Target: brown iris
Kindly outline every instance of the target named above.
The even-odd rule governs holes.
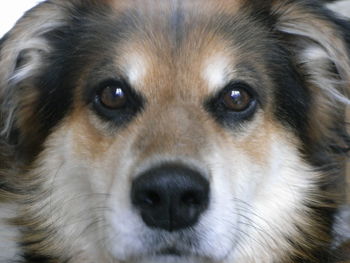
[[[127,97],[123,89],[123,88],[118,85],[109,85],[102,89],[102,90],[100,94],[100,101],[103,106],[110,109],[118,109],[122,108],[126,105],[127,99]]]
[[[226,108],[232,111],[240,112],[245,110],[250,106],[252,99],[251,95],[246,91],[244,89],[238,88],[234,88],[229,90],[223,95],[223,101]]]

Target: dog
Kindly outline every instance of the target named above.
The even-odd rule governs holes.
[[[349,258],[349,211],[346,205],[346,163],[350,142],[346,127],[346,107],[349,102],[350,76],[350,23],[326,8],[324,1],[297,0],[48,0],[29,10],[0,42],[0,233],[0,262],[43,263],[311,263],[346,262]]]

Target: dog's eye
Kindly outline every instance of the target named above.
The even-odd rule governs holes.
[[[252,100],[252,96],[245,90],[241,88],[232,86],[234,87],[227,89],[223,95],[223,102],[225,106],[228,110],[240,112],[246,110],[250,105]]]
[[[258,106],[259,98],[257,94],[251,86],[244,82],[240,81],[235,81],[230,83],[224,88],[215,95],[207,100],[204,105],[207,111],[218,121],[228,126],[234,125],[238,122],[246,121],[250,119],[254,114]]]
[[[109,109],[120,109],[124,107],[125,107],[127,100],[127,96],[121,84],[119,83],[116,83],[112,84],[108,84],[104,87],[101,90],[99,96],[100,104]]]
[[[108,121],[111,121],[118,125],[124,124],[130,120],[139,112],[143,109],[144,101],[143,97],[129,85],[126,81],[117,79],[108,79],[102,82],[93,89],[91,94],[92,104],[93,108],[99,116]]]

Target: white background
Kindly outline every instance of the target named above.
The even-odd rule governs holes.
[[[42,0],[0,0],[0,37],[4,34],[9,30],[10,30],[17,20],[22,16],[24,12],[32,7],[41,1]]]

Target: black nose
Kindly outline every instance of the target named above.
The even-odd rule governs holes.
[[[169,231],[175,231],[195,225],[201,213],[207,208],[209,199],[209,182],[197,171],[182,165],[170,164],[166,164],[149,170],[142,174],[133,182],[131,195],[133,205],[140,211],[143,221],[150,227],[163,229]]]

